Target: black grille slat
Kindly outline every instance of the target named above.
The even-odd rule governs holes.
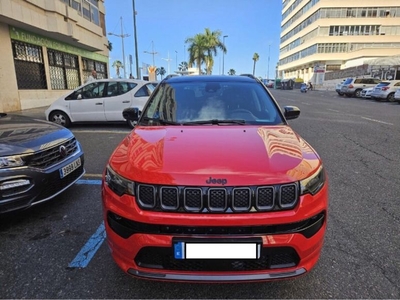
[[[67,158],[72,154],[76,152],[77,148],[76,139],[74,138],[70,140],[46,150],[33,154],[29,159],[28,164],[29,166],[42,169],[49,167]],[[62,156],[59,150],[62,145],[66,148],[66,155]]]
[[[292,184],[288,185],[285,185],[281,186],[280,199],[280,205],[283,207],[292,207],[295,203],[297,199],[297,194],[296,185]]]
[[[140,207],[146,210],[201,213],[233,213],[275,211],[282,210],[293,209],[297,203],[299,198],[298,183],[293,183],[282,185],[260,186],[234,187],[211,187],[167,186],[148,184],[136,183],[137,191],[137,195],[136,199]]]
[[[175,187],[162,187],[161,190],[161,205],[164,209],[171,210],[169,209],[174,209],[176,210],[179,206],[179,198],[178,189]]]

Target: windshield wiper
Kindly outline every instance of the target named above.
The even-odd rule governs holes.
[[[211,120],[207,120],[191,121],[182,123],[182,125],[197,125],[210,124],[215,125],[226,124],[245,125],[245,120],[237,119],[209,119]]]
[[[157,122],[162,125],[180,125],[182,124],[172,121],[170,121],[158,118],[143,117],[143,120],[146,121],[150,121]]]

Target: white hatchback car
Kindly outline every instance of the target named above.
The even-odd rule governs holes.
[[[372,92],[371,97],[374,99],[384,100],[392,102],[396,101],[395,100],[394,96],[397,89],[400,88],[400,80],[393,80],[389,81],[383,81],[377,85],[375,87],[373,91]]]
[[[149,97],[158,83],[154,82],[130,79],[102,79],[82,85],[73,91],[57,99],[45,112],[46,120],[68,127],[71,123],[80,122],[116,122],[121,121],[126,122],[122,115],[124,108],[134,107],[143,108]],[[133,129],[134,123],[128,121],[128,125]]]

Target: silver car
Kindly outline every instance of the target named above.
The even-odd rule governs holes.
[[[394,96],[395,100],[399,102],[400,105],[400,88],[398,88],[395,93]]]
[[[376,86],[372,92],[371,97],[374,99],[383,100],[393,102],[395,101],[395,97],[394,97],[396,90],[400,88],[400,80],[394,80],[390,81],[383,81]]]

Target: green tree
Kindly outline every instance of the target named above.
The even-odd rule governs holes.
[[[166,71],[164,67],[161,67],[159,70],[159,74],[161,75],[161,79],[163,79],[163,77],[166,73]]]
[[[256,63],[259,59],[259,55],[258,53],[254,53],[253,58],[252,58],[254,62],[253,65],[253,75],[255,75],[255,71]]]
[[[196,62],[196,66],[198,69],[199,74],[201,74],[202,73],[201,68],[202,63],[205,62],[207,47],[207,42],[205,36],[201,34],[197,34],[193,37],[189,37],[184,42],[189,44],[188,50],[189,54],[189,66]]]
[[[179,71],[187,71],[188,69],[188,63],[185,61],[184,61],[180,63],[178,67]]]
[[[124,67],[121,61],[117,60],[113,62],[112,67],[116,69],[116,73],[118,78],[120,78],[120,69],[123,68],[124,68]]]
[[[236,73],[237,72],[233,69],[231,69],[228,71],[228,75],[235,75]]]
[[[217,50],[219,49],[223,51],[223,53],[226,53],[227,51],[226,47],[220,39],[222,33],[220,30],[212,31],[208,28],[205,28],[205,32],[204,35],[206,43],[206,57],[205,59],[207,74],[210,75],[212,74],[212,70],[214,63],[213,55],[214,56],[218,55],[217,54]]]

